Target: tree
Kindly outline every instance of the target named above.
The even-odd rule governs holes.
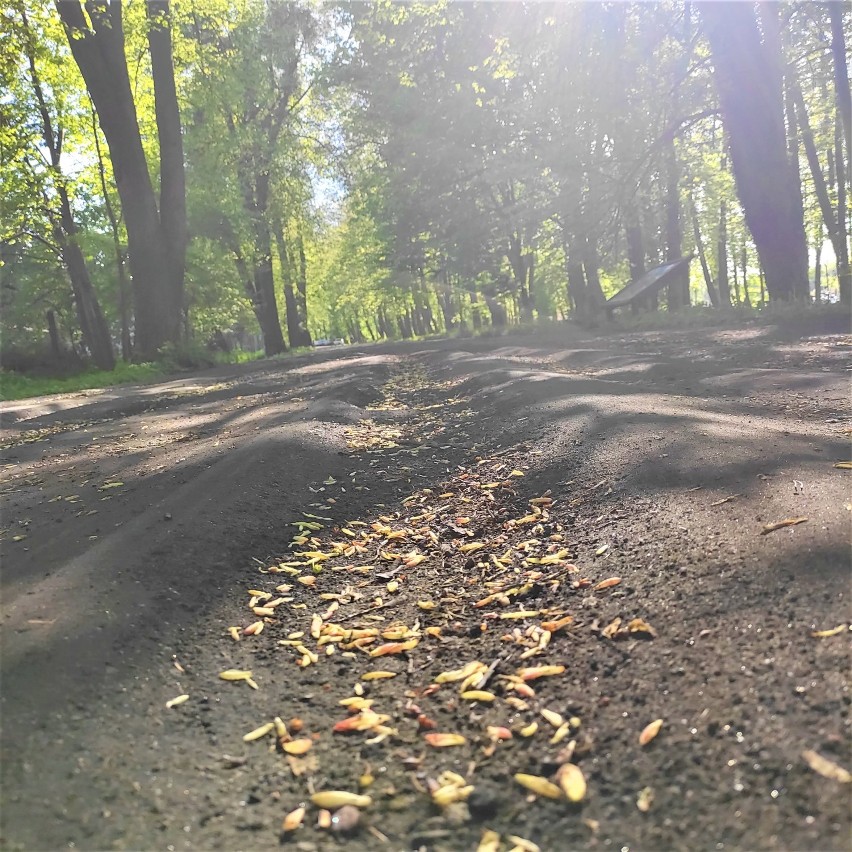
[[[26,66],[43,147],[47,154],[47,172],[42,175],[44,182],[40,182],[37,166],[32,165],[33,179],[39,183],[45,209],[50,220],[52,236],[63,264],[67,271],[73,294],[73,302],[84,343],[90,352],[95,365],[104,370],[114,369],[115,362],[110,333],[79,242],[79,229],[72,210],[71,192],[68,180],[62,170],[63,147],[66,136],[62,112],[49,98],[49,92],[55,92],[60,84],[56,81],[46,88],[39,67],[44,51],[32,26],[23,3],[15,3],[21,26],[21,47]],[[58,352],[58,335],[54,314],[49,312],[48,317],[53,352]]]
[[[787,156],[782,93],[781,48],[761,38],[752,4],[725,0],[700,3],[706,33],[712,50],[717,92],[729,138],[731,159],[738,194],[766,276],[766,285],[771,298],[781,300],[807,297],[807,249],[803,217],[796,204]],[[764,19],[767,31],[772,29],[771,12]]]
[[[160,168],[160,195],[158,205],[143,148],[125,55],[121,0],[89,0],[83,5],[77,0],[56,0],[56,7],[63,24],[68,42],[95,106],[108,145],[127,230],[129,263],[131,272],[135,313],[135,356],[140,359],[153,358],[165,342],[178,342],[181,330],[186,242],[186,223],[183,151],[171,53],[171,32],[168,0],[147,0],[146,10],[150,20],[149,41],[155,94]]]

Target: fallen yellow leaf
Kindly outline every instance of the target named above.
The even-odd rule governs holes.
[[[182,694],[166,702],[166,707],[170,709],[174,707],[178,706],[184,703],[191,697],[187,694]]]

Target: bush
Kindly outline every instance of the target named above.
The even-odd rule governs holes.
[[[219,361],[215,354],[203,344],[192,342],[184,342],[177,344],[169,343],[160,348],[157,364],[165,372],[175,372],[208,368],[216,365]]]

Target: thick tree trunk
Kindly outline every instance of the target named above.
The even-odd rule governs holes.
[[[276,297],[273,271],[271,237],[268,219],[269,185],[269,173],[262,172],[256,176],[255,190],[251,205],[252,223],[254,235],[254,258],[252,275],[257,302],[256,312],[264,339],[264,351],[267,356],[273,356],[288,350],[283,336]]]
[[[125,56],[121,1],[86,3],[91,27],[78,0],[56,0],[55,5],[64,26],[69,45],[98,113],[98,117],[109,147],[118,193],[121,200],[128,237],[128,251],[135,306],[135,354],[137,358],[154,358],[164,342],[176,342],[180,329],[180,316],[174,317],[175,299],[167,291],[177,278],[170,265],[173,260],[161,227],[160,216],[142,144]]]
[[[56,361],[60,361],[62,357],[62,352],[59,333],[56,321],[54,309],[49,309],[46,313],[46,320],[48,328],[51,347],[51,354]]]
[[[831,47],[834,71],[835,94],[839,116],[845,137],[847,156],[852,156],[852,100],[846,55],[846,42],[843,21],[843,14],[845,3],[840,0],[830,0],[826,3],[829,13],[832,38]]]
[[[720,0],[700,3],[713,58],[716,86],[729,138],[732,163],[739,197],[765,272],[770,298],[784,300],[795,298],[807,284],[807,251],[803,219],[796,206],[794,189],[791,185],[785,135],[780,54],[761,40],[752,4]]]
[[[155,100],[155,110],[159,147],[160,175],[160,195],[159,199],[160,229],[166,261],[166,281],[162,290],[167,302],[165,314],[167,340],[177,341],[181,333],[181,322],[185,310],[184,297],[184,286],[187,240],[187,225],[184,159],[180,116],[175,83],[172,50],[170,0],[147,0],[146,7],[149,23],[148,36]]]
[[[582,261],[575,241],[570,244],[563,245],[565,267],[567,280],[567,295],[570,308],[577,319],[584,320],[587,316],[587,299],[586,282],[583,270]]]
[[[601,286],[599,274],[600,262],[596,243],[594,239],[587,237],[583,249],[583,266],[586,282],[586,292],[588,299],[588,307],[592,315],[599,315],[606,300]]]
[[[64,185],[60,183],[56,188],[60,199],[60,225],[56,230],[56,235],[61,247],[63,260],[68,270],[74,295],[75,305],[84,341],[90,352],[94,363],[100,369],[110,371],[115,368],[115,360],[110,333],[93,286],[78,239],[78,231],[72,215],[68,194]]]
[[[310,336],[303,327],[295,283],[303,273],[301,269],[297,272],[293,249],[288,249],[282,226],[276,227],[276,239],[283,282],[286,312],[286,320],[289,342],[292,348],[311,346]]]

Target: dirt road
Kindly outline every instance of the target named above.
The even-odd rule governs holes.
[[[755,327],[738,330],[598,338],[563,329],[526,337],[351,348],[215,371],[154,386],[3,404],[2,745],[3,849],[269,849],[474,850],[488,829],[501,835],[500,848],[577,849],[846,849],[850,830],[849,652],[850,472],[834,465],[849,458],[848,338]],[[311,793],[331,788],[370,796],[372,802],[349,833],[318,829]],[[563,764],[579,767],[588,789],[580,802],[530,793],[515,773],[558,782]],[[277,716],[289,726],[283,749],[273,732],[248,743],[242,737]],[[305,803],[303,826],[282,835],[282,818]],[[220,679],[224,670],[250,671],[253,684]],[[662,718],[657,738],[640,746],[640,731]],[[441,748],[432,734],[460,734],[463,744]],[[467,666],[467,683],[439,676]]]

